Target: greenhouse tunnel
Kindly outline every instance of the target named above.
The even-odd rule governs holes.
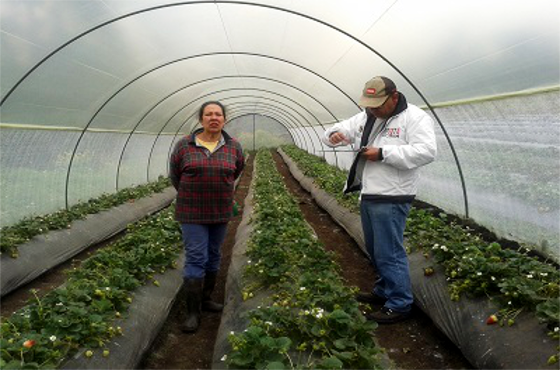
[[[560,2],[548,0],[521,1],[419,1],[408,0],[240,1],[74,0],[33,2],[0,0],[0,229],[26,218],[52,213],[99,196],[167,177],[170,152],[178,139],[199,127],[197,113],[204,100],[222,101],[228,110],[227,132],[238,138],[246,151],[290,143],[343,169],[350,168],[353,154],[344,148],[333,150],[321,142],[322,133],[332,125],[361,111],[358,101],[365,82],[377,74],[391,78],[409,102],[419,106],[435,119],[438,144],[437,160],[423,169],[417,198],[448,213],[476,222],[502,238],[515,241],[552,261],[560,262],[560,29]]]

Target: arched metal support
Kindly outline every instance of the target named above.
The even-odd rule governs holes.
[[[285,119],[290,122],[294,126],[288,127],[298,134],[301,135],[301,139],[302,147],[305,143],[306,150],[310,150],[308,142],[310,142],[313,150],[315,149],[311,136],[307,134],[309,141],[305,140],[303,133],[297,132],[296,128],[303,127],[298,125],[298,120],[294,117],[289,112],[282,108],[277,107],[273,105],[260,103],[259,105],[267,108],[269,110],[265,111],[270,114],[274,113],[279,115],[281,117],[286,116]],[[249,113],[254,111],[255,112],[261,112],[256,107],[252,109],[248,109]],[[253,106],[255,105],[252,103],[245,104],[249,106]],[[236,107],[231,109],[235,111]],[[244,110],[244,107],[239,108]],[[289,120],[286,118],[290,118]]]
[[[190,101],[182,107],[175,112],[167,121],[162,127],[162,128],[156,137],[152,146],[148,160],[148,182],[149,180],[149,170],[151,163],[152,154],[156,144],[158,138],[161,134],[165,128],[171,121],[174,118],[182,111],[189,106],[194,103],[207,98],[217,93],[230,91],[232,89],[223,89],[225,90],[216,91],[200,96]],[[196,111],[187,118],[187,120],[180,126],[182,127],[196,112]],[[169,152],[171,151],[173,144],[174,140],[170,144]],[[225,98],[223,99],[232,99],[237,97],[233,96]],[[176,134],[173,136],[175,137],[178,135]]]
[[[421,98],[435,117],[446,138],[451,149],[458,169],[463,190],[465,210],[465,214],[467,218],[469,217],[468,200],[465,181],[457,154],[452,142],[444,126],[439,117],[429,102],[412,81],[397,67],[380,53],[358,38],[343,30],[326,22],[308,15],[291,10],[275,6],[264,4],[258,4],[241,1],[214,0],[212,1],[203,1],[181,2],[170,4],[165,4],[136,11],[114,18],[99,25],[83,32],[65,43],[50,53],[34,66],[10,89],[6,95],[0,102],[0,108],[8,98],[27,77],[48,59],[75,41],[96,30],[120,20],[143,13],[176,6],[186,6],[202,4],[222,4],[261,7],[291,14],[319,23],[340,33],[353,40],[378,56],[393,68],[399,75],[405,79]],[[66,188],[66,205],[68,208],[67,190]],[[68,185],[69,172],[68,174],[66,186]],[[70,161],[72,162],[75,150]],[[84,129],[79,139],[83,136]]]
[[[297,87],[286,82],[262,76],[248,75],[241,75],[237,76],[233,75],[226,75],[224,76],[218,76],[198,81],[180,88],[162,98],[148,110],[146,112],[135,125],[130,135],[132,134],[145,118],[161,104],[174,95],[190,87],[206,82],[219,79],[240,78],[249,78],[270,81],[287,86],[304,94],[321,106],[333,117],[334,121],[338,121],[338,119],[323,103],[307,92]],[[151,159],[156,142],[166,126],[165,124],[159,131],[154,140],[148,157],[147,176],[147,181],[150,181],[150,165]],[[336,165],[338,166],[338,156],[336,152],[333,151]],[[318,123],[325,130],[326,130],[322,123]]]

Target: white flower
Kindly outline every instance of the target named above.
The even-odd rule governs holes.
[[[323,313],[322,312],[318,312],[316,315],[317,318],[319,319],[323,317]]]
[[[61,302],[59,302],[55,305],[58,306],[63,306],[65,305]]]
[[[268,321],[267,322],[266,320],[265,325],[271,326],[274,324],[272,322]]]
[[[554,330],[554,332],[559,332],[560,331],[560,327],[555,327]]]
[[[300,287],[300,291],[304,291],[307,289],[304,287]]]
[[[250,260],[248,260],[248,264],[251,264],[253,262]]]
[[[223,362],[227,360],[227,354],[223,354],[225,355],[221,358],[222,363]]]
[[[449,251],[448,250],[448,249],[444,244],[442,247],[441,245],[441,250],[443,250],[445,252]]]
[[[53,335],[49,338],[52,342],[56,341],[57,337],[54,335]]]
[[[533,275],[532,274],[528,274],[527,277],[529,279],[533,278]]]
[[[540,273],[540,275],[544,277],[548,276],[548,273]]]
[[[230,331],[230,335],[234,335],[235,334],[234,331]]]
[[[497,279],[493,276],[491,276],[491,280],[494,281]]]
[[[513,303],[510,301],[508,301],[508,305],[511,305]]]
[[[310,311],[309,310],[305,310],[304,313],[305,315],[309,315],[310,313]]]
[[[265,270],[261,269],[260,268],[259,273],[264,273],[264,271]]]
[[[476,272],[478,273],[475,275],[480,276],[482,275],[482,272]]]
[[[110,287],[106,287],[105,289],[106,291],[110,291],[111,290]]]

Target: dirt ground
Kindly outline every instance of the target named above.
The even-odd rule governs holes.
[[[376,336],[380,345],[386,349],[390,357],[399,369],[473,369],[457,348],[435,327],[430,319],[420,309],[415,309],[412,316],[408,321],[391,325],[380,325],[376,332]],[[188,335],[180,332],[179,327],[184,311],[184,302],[177,301],[172,309],[168,320],[154,344],[150,353],[143,363],[143,369],[209,369],[211,366],[213,347],[220,321],[220,314],[203,313],[201,328],[197,333]],[[328,214],[318,207],[311,197],[291,175],[279,155],[275,154],[274,158],[288,188],[299,200],[299,205],[306,219],[312,226],[327,249],[335,252],[344,277],[350,285],[366,290],[370,289],[375,275],[373,268],[355,242],[332,220]],[[226,272],[234,243],[236,228],[240,221],[239,215],[230,224],[226,241],[223,247],[223,260],[215,295],[217,301],[223,301]],[[236,199],[241,205],[247,193],[252,173],[252,163],[244,172],[236,193]]]

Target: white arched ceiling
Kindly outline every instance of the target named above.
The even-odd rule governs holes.
[[[94,113],[112,94],[143,73],[164,65],[129,85],[100,112],[98,127],[127,129],[137,121],[139,114],[171,91],[201,79],[227,75],[257,75],[290,83],[318,99],[338,117],[345,117],[358,111],[354,103],[365,81],[375,74],[391,75],[412,101],[422,103],[408,82],[412,82],[430,103],[435,103],[553,85],[559,83],[558,1],[517,2],[505,1],[470,1],[449,3],[444,1],[265,1],[261,2],[211,1],[48,1],[27,2],[3,0],[1,6],[2,51],[2,123],[8,123],[84,127]],[[209,85],[185,93],[193,95],[212,91],[217,87]],[[326,121],[332,121],[321,107],[312,107],[318,117]],[[243,87],[250,82],[241,77],[236,85]],[[409,81],[395,71],[393,66],[398,68]]]

